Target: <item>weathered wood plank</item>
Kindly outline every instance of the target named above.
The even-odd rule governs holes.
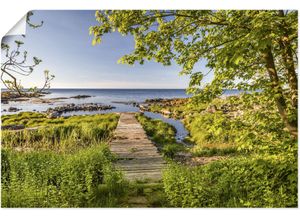
[[[116,128],[114,137],[111,143],[110,150],[118,156],[118,160],[115,165],[124,172],[125,176],[128,180],[146,180],[157,181],[161,179],[161,172],[165,164],[162,155],[159,154],[156,147],[148,138],[140,123],[139,123],[135,117],[135,113],[121,113],[117,128]]]

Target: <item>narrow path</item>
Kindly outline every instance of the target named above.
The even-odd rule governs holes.
[[[153,182],[157,181],[161,179],[161,171],[164,165],[164,161],[162,155],[159,154],[156,147],[148,138],[144,130],[141,125],[137,120],[134,113],[121,113],[117,128],[116,127],[114,138],[112,142],[110,147],[111,151],[117,155],[118,159],[116,165],[125,173],[125,177],[130,181],[139,180],[148,180]]]

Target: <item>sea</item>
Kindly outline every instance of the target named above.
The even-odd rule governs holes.
[[[185,89],[50,89],[49,91],[50,93],[45,95],[43,98],[56,98],[63,97],[69,99],[63,99],[59,100],[54,103],[33,103],[25,101],[17,102],[9,102],[9,104],[1,104],[1,112],[3,115],[10,114],[16,114],[7,111],[9,107],[15,107],[22,110],[18,112],[27,111],[34,111],[41,112],[53,107],[67,104],[72,103],[76,104],[91,103],[95,103],[114,106],[115,108],[111,110],[95,112],[89,112],[81,111],[69,113],[67,114],[74,114],[78,115],[85,114],[91,114],[107,112],[136,112],[140,110],[136,107],[132,106],[133,105],[123,104],[126,102],[143,102],[147,99],[162,98],[186,98],[192,96],[187,94]],[[242,91],[236,90],[225,90],[223,95],[233,95],[238,94]],[[78,95],[88,95],[92,97],[80,99],[69,98]]]

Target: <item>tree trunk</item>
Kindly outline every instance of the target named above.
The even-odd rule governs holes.
[[[286,73],[289,85],[291,92],[291,102],[293,107],[297,109],[298,107],[298,81],[294,63],[293,54],[291,46],[288,32],[287,27],[285,22],[283,21],[282,25],[281,27],[283,31],[283,35],[281,39],[280,38],[280,43],[282,54],[283,62],[286,69]],[[279,10],[279,16],[284,18],[284,14],[283,10]]]
[[[22,94],[18,86],[17,81],[15,77],[9,73],[4,69],[1,68],[1,70],[2,72],[7,74],[7,75],[13,79],[13,82],[14,88],[20,97],[21,95],[22,97]],[[7,89],[11,90],[10,89],[6,84],[2,78],[2,81],[7,88]],[[2,74],[1,79],[3,76]]]
[[[275,66],[273,56],[270,45],[263,52],[263,56],[266,66],[268,74],[270,78],[272,88],[274,92],[275,101],[280,115],[286,127],[293,136],[297,138],[298,134],[297,129],[297,121],[289,121],[287,115],[287,107],[283,93],[279,80]]]

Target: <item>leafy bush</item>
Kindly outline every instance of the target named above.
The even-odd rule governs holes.
[[[110,207],[115,206],[124,193],[126,185],[122,178],[122,174],[114,170],[111,164],[112,157],[107,147],[102,145],[81,150],[73,154],[60,154],[48,151],[24,152],[17,152],[10,149],[2,149],[2,158],[1,162],[2,174],[1,178],[2,182],[2,207]]]
[[[191,117],[185,121],[186,125],[190,132],[191,138],[196,144],[202,146],[208,143],[227,143],[233,140],[233,136],[234,134],[231,129],[231,125],[230,120],[223,114],[219,112],[212,114],[210,113],[198,114],[193,117]]]
[[[165,191],[172,206],[179,207],[297,207],[297,157],[293,155],[258,155],[249,157],[238,157],[221,161],[217,161],[200,167],[188,167],[176,164],[172,164],[165,170],[163,178]]]
[[[174,143],[172,144],[168,144],[164,145],[163,149],[162,150],[163,155],[169,158],[174,158],[177,153],[181,152],[186,151],[186,146],[185,148],[182,144]]]

